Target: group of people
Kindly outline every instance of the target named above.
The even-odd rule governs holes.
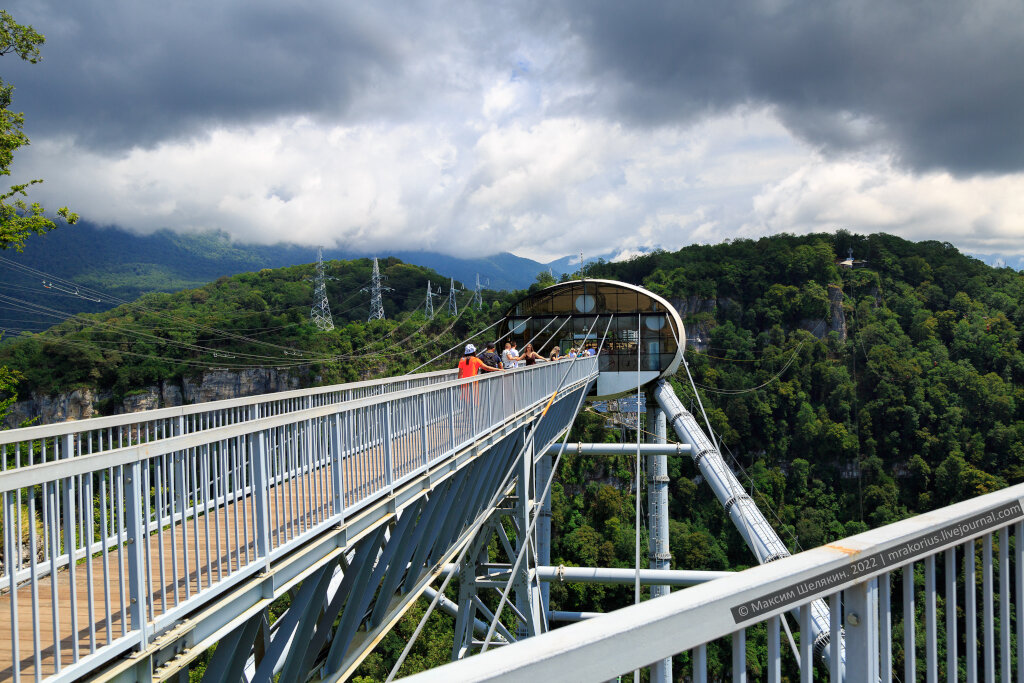
[[[499,355],[496,351],[496,343],[492,342],[487,344],[484,351],[478,355],[475,345],[471,344],[466,345],[464,354],[458,363],[459,379],[475,376],[481,372],[492,372],[524,366],[530,366],[540,362],[557,359],[557,355],[548,360],[536,352],[531,344],[527,343],[521,355],[517,348],[517,342],[513,341],[505,344],[504,351]]]
[[[484,351],[478,355],[475,345],[467,344],[463,355],[458,364],[459,378],[473,377],[482,372],[491,372],[535,365],[538,362],[556,361],[562,357],[560,347],[555,345],[547,358],[536,352],[532,344],[527,343],[522,353],[518,351],[517,342],[513,340],[505,343],[504,349],[500,355],[496,352],[497,342],[487,343]],[[566,357],[571,359],[578,355],[591,356],[597,354],[593,344],[582,350],[572,347]]]

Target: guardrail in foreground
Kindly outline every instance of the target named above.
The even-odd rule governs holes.
[[[795,675],[798,658],[801,680],[823,679],[862,683],[927,680],[1007,681],[1024,679],[1024,485],[1017,485],[722,578],[414,676],[413,681],[554,680],[605,680],[682,652],[691,680],[745,680],[749,673],[756,680],[780,681],[784,672]],[[780,622],[794,607],[801,611],[797,631],[810,634],[810,603],[827,598],[831,612],[830,639],[836,643],[845,634],[845,673],[837,657],[832,659],[829,671],[816,671],[812,639],[798,637],[798,657],[790,658],[780,636]],[[728,661],[709,673],[709,661]],[[748,653],[746,645],[751,638],[758,644]]]
[[[313,537],[504,424],[511,416],[544,403],[558,389],[573,389],[597,375],[596,359],[580,358],[572,366],[560,362],[455,381],[450,372],[323,388],[1,432],[0,447],[14,465],[1,473],[3,556],[0,609],[11,617],[9,625],[0,620],[0,643],[11,643],[9,658],[0,650],[0,678],[51,675],[61,680],[132,648],[142,647],[180,618]]]

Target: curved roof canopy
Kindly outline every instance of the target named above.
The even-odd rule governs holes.
[[[601,349],[597,393],[599,397],[612,397],[633,390],[638,386],[674,374],[680,363],[685,345],[684,327],[678,313],[666,300],[641,287],[617,281],[588,279],[561,283],[536,292],[519,301],[507,312],[505,332],[510,330],[521,351],[526,343],[532,341],[534,348],[546,357],[557,344],[565,355],[572,347],[597,350],[607,328],[607,336]]]

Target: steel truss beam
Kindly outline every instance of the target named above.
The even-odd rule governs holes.
[[[325,680],[340,680],[349,676],[418,597],[467,544],[492,535],[474,533],[480,523],[496,525],[509,510],[488,507],[513,467],[517,473],[503,493],[524,492],[514,498],[525,499],[521,514],[528,515],[533,506],[523,478],[532,470],[533,452],[522,448],[527,434],[533,429],[535,443],[546,446],[572,423],[583,386],[555,401],[547,411],[521,422],[484,446],[476,457],[395,512],[384,523],[364,529],[356,543],[342,544],[344,530],[313,571],[306,574],[295,589],[291,607],[277,619],[268,639],[264,612],[269,600],[228,633],[222,634],[223,652],[203,680],[239,680],[248,661],[248,680],[262,683],[279,674],[279,680],[305,680],[312,676]],[[477,612],[490,620],[493,616],[478,597],[472,602]],[[487,626],[475,618],[468,620],[468,642],[472,644],[474,627]],[[499,643],[514,640],[512,634],[501,626]],[[535,574],[521,572],[525,581],[535,580]],[[530,611],[539,615],[539,599]],[[530,628],[531,634],[538,632],[538,622]]]

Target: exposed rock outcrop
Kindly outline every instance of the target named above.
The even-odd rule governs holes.
[[[706,298],[694,295],[681,300],[680,298],[668,299],[669,303],[675,308],[682,318],[700,313],[714,313],[719,303],[718,299],[714,298]]]
[[[255,368],[240,371],[218,370],[207,371],[197,378],[184,378],[182,382],[166,381],[135,391],[124,397],[119,406],[105,406],[106,412],[125,413],[256,395],[300,388],[300,377],[287,371],[268,368]],[[81,388],[53,396],[34,394],[29,399],[16,402],[4,423],[6,427],[13,428],[32,418],[37,418],[34,424],[49,424],[90,418],[100,414],[100,405],[109,402],[113,395],[109,392],[99,393],[90,388]]]
[[[127,413],[138,412],[155,409],[160,407],[160,392],[158,386],[152,386],[126,396],[123,400],[123,412]]]
[[[16,428],[26,421],[34,418],[38,418],[34,424],[48,424],[73,420],[88,419],[98,414],[97,405],[104,397],[96,394],[91,388],[82,388],[52,396],[33,394],[30,399],[13,403],[11,411],[4,422],[5,428]]]
[[[834,331],[838,334],[841,341],[847,340],[847,325],[843,305],[844,295],[840,286],[836,285],[829,285],[828,289],[828,293],[830,305],[830,332]]]
[[[299,378],[291,376],[288,372],[272,369],[258,368],[239,371],[215,370],[204,372],[198,382],[187,378],[183,379],[183,395],[186,403],[191,404],[283,391],[299,388]]]
[[[847,337],[847,327],[843,305],[843,291],[839,285],[830,284],[828,288],[829,308],[829,314],[823,325],[821,320],[803,319],[799,322],[799,327],[810,332],[821,340],[833,332],[837,333],[840,341],[845,341]]]

